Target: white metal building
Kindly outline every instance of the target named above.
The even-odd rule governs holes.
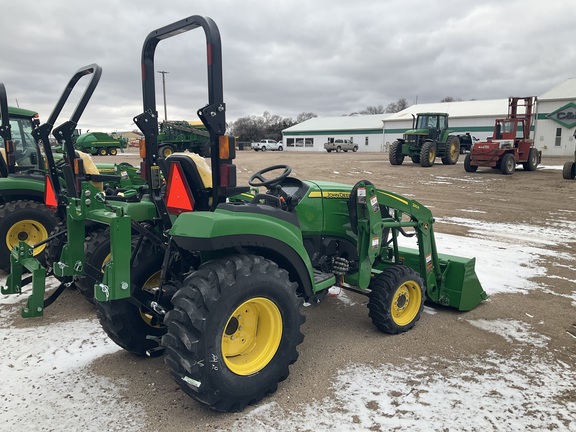
[[[537,118],[535,129],[535,146],[542,150],[543,155],[562,156],[569,156],[574,154],[576,142],[574,135],[576,128],[576,78],[571,78],[548,91],[539,97],[538,101]]]
[[[337,138],[349,139],[358,144],[359,151],[380,151],[383,144],[383,135],[382,122],[384,118],[391,114],[379,114],[377,115],[367,115],[314,118],[311,119],[283,130],[283,139],[285,149],[289,151],[317,151],[324,150],[323,144]]]
[[[333,138],[350,139],[359,144],[359,151],[387,151],[390,144],[412,126],[412,115],[427,112],[445,112],[449,114],[449,127],[456,134],[462,134],[466,132],[482,140],[492,135],[495,119],[506,117],[508,110],[508,99],[451,102],[413,105],[398,113],[361,116],[350,116],[315,118],[283,130],[284,148],[289,151],[323,151],[323,144]],[[574,154],[576,141],[573,135],[576,128],[576,78],[571,78],[538,97],[534,127],[535,146],[545,155],[570,156]]]

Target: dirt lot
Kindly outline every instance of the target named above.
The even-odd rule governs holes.
[[[430,306],[414,329],[397,337],[381,334],[371,325],[364,297],[349,292],[327,298],[320,305],[305,308],[304,341],[299,347],[300,357],[277,392],[243,413],[223,414],[210,411],[184,395],[170,377],[162,359],[138,359],[122,351],[100,357],[90,365],[91,373],[108,378],[121,386],[114,407],[137,405],[139,414],[132,414],[107,426],[121,430],[175,431],[182,430],[388,430],[404,428],[411,430],[516,430],[537,429],[576,430],[576,392],[574,388],[576,356],[576,181],[563,180],[559,167],[565,159],[545,158],[537,172],[524,172],[521,168],[511,176],[503,176],[497,170],[484,169],[474,174],[465,173],[461,159],[455,166],[436,165],[428,169],[406,162],[400,166],[391,166],[385,153],[306,153],[242,151],[237,156],[239,183],[245,183],[252,172],[280,162],[294,167],[292,176],[351,184],[366,178],[377,186],[410,197],[431,208],[436,219],[435,232],[444,239],[438,249],[449,246],[467,256],[477,256],[477,272],[491,298],[467,314]],[[40,321],[25,321],[15,316],[12,326],[20,327],[72,321],[93,316],[93,308],[74,291],[67,291]],[[58,418],[51,418],[45,430],[59,430]],[[119,154],[116,159],[137,161],[137,157]],[[363,390],[353,386],[362,379],[367,380]]]

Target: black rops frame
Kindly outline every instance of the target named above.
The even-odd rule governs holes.
[[[0,83],[0,113],[2,120],[0,127],[0,135],[4,141],[4,144],[12,139],[9,118],[9,112],[7,102],[7,96],[5,87],[3,83]],[[4,159],[5,158],[0,157],[0,175],[3,177],[7,177],[9,173],[8,165]],[[6,146],[6,156],[8,160],[8,156],[8,146]]]
[[[58,172],[55,163],[49,140],[49,135],[58,117],[66,103],[75,86],[81,78],[87,75],[92,75],[90,81],[86,87],[70,119],[54,129],[53,135],[58,142],[64,142],[65,155],[69,164],[64,165],[63,172],[69,197],[70,196],[77,197],[79,192],[76,184],[72,166],[76,157],[72,138],[78,122],[88,103],[101,77],[102,69],[98,64],[92,64],[81,68],[77,71],[69,81],[47,121],[32,131],[33,136],[37,141],[41,140],[48,163],[49,173],[53,186],[57,195],[60,200],[60,186]]]
[[[194,15],[151,32],[145,40],[142,51],[142,76],[143,104],[144,112],[133,119],[136,124],[145,136],[146,144],[146,156],[144,160],[147,180],[155,202],[166,227],[170,227],[171,223],[163,200],[160,191],[162,185],[157,175],[152,174],[160,169],[167,180],[168,174],[165,160],[158,155],[158,113],[156,109],[154,57],[156,47],[160,41],[200,27],[204,30],[207,45],[208,91],[208,104],[196,112],[206,127],[210,135],[212,179],[213,186],[212,191],[214,204],[219,203],[218,194],[224,193],[220,186],[220,160],[217,156],[219,137],[225,134],[226,127],[225,114],[225,105],[223,101],[222,57],[220,33],[216,24],[211,18]]]

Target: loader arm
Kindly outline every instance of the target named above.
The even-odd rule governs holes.
[[[433,302],[463,310],[470,310],[487,297],[474,271],[475,260],[447,255],[438,255],[433,229],[434,219],[429,209],[417,202],[388,191],[377,189],[369,182],[364,180],[357,183],[353,188],[350,199],[351,215],[356,218],[358,239],[357,244],[359,260],[359,270],[357,275],[352,275],[351,282],[363,289],[367,288],[370,282],[371,274],[375,269],[382,270],[393,265],[407,265],[420,273],[426,284],[428,298]],[[404,228],[413,228],[417,240],[418,250],[398,246],[398,234],[407,235]]]

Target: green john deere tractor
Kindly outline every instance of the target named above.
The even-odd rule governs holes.
[[[444,113],[420,113],[413,120],[412,129],[405,132],[403,138],[400,138],[392,143],[389,149],[389,160],[392,165],[402,165],[405,156],[409,156],[414,163],[419,164],[423,167],[429,167],[433,165],[436,157],[440,157],[444,165],[452,165],[457,163],[460,152],[460,143],[457,135],[451,135],[452,131],[448,129],[448,114]]]
[[[237,187],[234,138],[226,136],[225,105],[223,101],[221,42],[218,28],[210,18],[192,16],[149,33],[142,50],[143,99],[144,112],[134,119],[146,138],[142,169],[147,181],[146,192],[127,202],[113,201],[85,180],[77,198],[69,197],[67,218],[68,240],[53,271],[62,274],[85,265],[84,248],[78,238],[88,221],[100,223],[110,231],[109,255],[103,265],[104,274],[94,287],[100,324],[114,342],[136,355],[163,355],[174,379],[189,396],[218,411],[238,411],[274,392],[298,357],[297,346],[303,341],[301,304],[321,302],[330,287],[336,285],[366,295],[370,319],[381,332],[396,334],[410,330],[419,320],[426,300],[463,311],[473,309],[487,297],[476,276],[474,259],[439,254],[435,244],[432,213],[418,202],[378,188],[365,179],[352,186],[290,177],[291,167],[279,164],[253,173],[249,185],[264,190],[245,201],[230,198],[249,191],[249,186]],[[200,160],[178,152],[167,158],[158,157],[157,118],[154,77],[154,51],[161,40],[201,27],[206,35],[208,66],[208,103],[197,112],[210,135],[211,157],[210,185]],[[28,257],[24,242],[12,255],[12,272],[2,293],[17,292],[22,268],[32,268],[34,259]],[[398,239],[403,236],[416,238],[416,248],[402,247]],[[33,297],[42,289],[40,282],[33,286]],[[135,214],[149,215],[136,221]]]
[[[39,258],[44,264],[47,245],[45,241],[65,216],[65,210],[59,214],[46,206],[44,202],[46,174],[50,172],[58,173],[58,184],[62,183],[63,189],[66,184],[61,168],[64,162],[63,157],[58,154],[54,154],[49,143],[49,136],[55,122],[63,106],[63,101],[59,102],[46,124],[40,125],[36,112],[8,107],[5,87],[0,83],[0,105],[2,113],[2,125],[0,129],[4,147],[0,161],[0,238],[0,269],[7,272],[10,268],[10,251],[22,240],[26,241],[30,246],[37,245],[33,250],[33,255]],[[139,174],[139,169],[124,163],[116,164],[108,163],[92,165],[92,169],[103,175],[110,175],[116,181],[107,181],[103,184],[104,188],[113,190],[121,184],[116,180],[121,177],[129,179],[130,184],[144,184]]]

